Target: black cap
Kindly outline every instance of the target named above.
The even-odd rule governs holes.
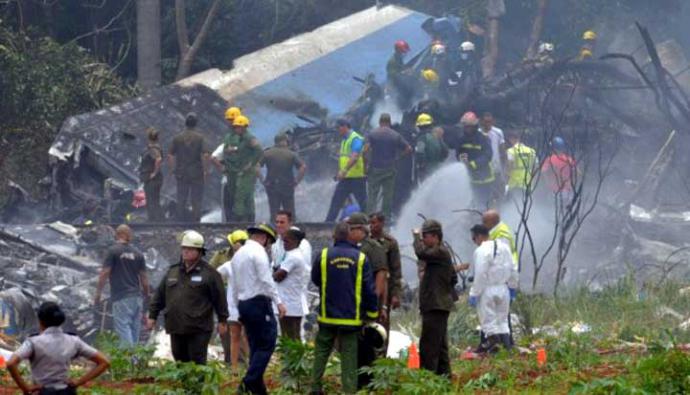
[[[351,124],[349,120],[345,118],[338,118],[336,121],[336,126],[339,127],[344,126],[351,127]]]

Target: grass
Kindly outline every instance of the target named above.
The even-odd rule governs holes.
[[[375,376],[371,393],[392,394],[493,393],[608,394],[685,393],[690,391],[690,359],[682,345],[690,341],[690,332],[681,329],[679,324],[690,315],[690,296],[679,291],[688,284],[670,283],[654,287],[639,287],[629,278],[601,291],[573,290],[562,295],[559,300],[537,295],[520,295],[512,310],[520,316],[518,345],[522,351],[502,352],[490,358],[468,361],[458,358],[465,349],[477,344],[476,315],[462,298],[449,322],[453,378],[449,381],[424,371],[408,370],[404,361],[383,360],[371,369]],[[113,369],[82,392],[96,394],[171,394],[201,393],[206,395],[234,393],[243,372],[233,373],[220,362],[204,367],[151,360],[152,349],[143,347],[129,352],[116,351],[113,337],[104,336],[98,344],[112,359]],[[267,383],[272,393],[307,393],[313,353],[311,345],[292,344],[283,340],[266,375]],[[420,322],[415,308],[394,314],[394,326],[418,335]],[[339,361],[333,357],[326,374],[326,390],[330,393],[339,393]],[[547,353],[547,361],[543,366],[537,365],[534,349],[544,347]],[[6,373],[2,380],[6,389],[13,388]],[[588,330],[577,334],[571,329],[580,328],[587,326]],[[139,363],[131,365],[132,355]]]

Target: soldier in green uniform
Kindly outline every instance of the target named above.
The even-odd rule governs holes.
[[[369,236],[369,219],[367,215],[362,213],[356,213],[347,218],[347,223],[350,227],[350,234],[349,241],[359,246],[360,250],[371,264],[375,285],[375,293],[377,298],[379,309],[378,316],[379,322],[386,322],[388,309],[386,305],[387,295],[388,267],[385,250],[380,243]],[[372,366],[378,355],[373,345],[365,343],[361,336],[358,348],[358,369],[367,366]],[[358,373],[358,388],[361,389],[368,385],[371,380],[371,376],[363,373]]]
[[[421,367],[440,375],[451,376],[451,370],[448,349],[447,327],[449,314],[454,307],[454,287],[457,282],[457,278],[449,250],[443,244],[443,234],[441,224],[437,221],[430,219],[423,222],[421,230],[417,229],[413,231],[414,245],[415,252],[418,258],[425,265],[419,288],[419,300],[422,319],[422,330],[420,340],[420,357]]]
[[[209,155],[205,138],[196,129],[198,120],[196,113],[190,112],[185,118],[185,130],[181,133],[174,137],[168,156],[169,166],[173,168],[177,183],[177,220],[184,222],[199,222],[201,215],[201,209],[203,201],[204,182],[208,171],[207,167]],[[189,204],[192,208],[191,216],[186,212]]]
[[[161,171],[162,157],[162,150],[159,144],[159,133],[154,127],[147,130],[148,145],[141,157],[141,164],[139,170],[140,176],[140,180],[144,185],[144,189],[146,196],[147,217],[149,222],[160,222],[164,219],[160,204],[160,193],[163,182],[163,175]]]
[[[227,178],[227,192],[231,200],[229,205],[232,209],[228,216],[230,220],[244,222],[255,222],[254,190],[257,176],[257,167],[262,155],[262,148],[259,142],[247,129],[250,123],[246,116],[240,115],[233,119],[233,132],[226,136],[224,143],[223,161]]]
[[[384,231],[386,217],[380,212],[370,214],[370,228],[371,238],[379,243],[383,248],[385,252],[388,272],[387,291],[387,299],[385,305],[387,308],[386,314],[388,319],[383,323],[388,333],[390,325],[390,310],[400,308],[401,301],[402,281],[402,272],[400,250],[397,240],[391,235]]]
[[[160,313],[165,310],[165,328],[170,337],[173,357],[180,362],[194,362],[198,364],[205,364],[207,359],[207,351],[213,330],[214,321],[213,314],[217,314],[219,335],[224,336],[227,332],[227,323],[229,315],[226,295],[221,275],[201,258],[205,252],[203,236],[195,231],[188,230],[184,233],[181,243],[182,253],[180,262],[171,266],[161,282],[150,305],[146,329],[152,330]]]
[[[302,181],[306,171],[306,165],[296,152],[292,151],[289,147],[289,141],[288,136],[284,133],[280,133],[274,138],[275,146],[264,151],[263,156],[260,162],[260,166],[266,166],[267,173],[265,178],[262,182],[266,190],[269,204],[271,218],[275,218],[277,214],[281,209],[291,212],[294,218],[296,216],[294,200],[295,187]],[[298,172],[296,178],[293,172],[295,168]]]

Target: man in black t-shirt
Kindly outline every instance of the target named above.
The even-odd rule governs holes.
[[[131,229],[126,225],[120,225],[116,230],[116,244],[108,250],[99,278],[96,292],[95,301],[96,306],[100,305],[101,299],[101,294],[107,280],[109,279],[114,331],[119,336],[122,346],[130,346],[138,343],[144,309],[143,311],[144,298],[148,300],[149,294],[149,285],[146,270],[144,257],[138,250],[130,245],[133,235]]]

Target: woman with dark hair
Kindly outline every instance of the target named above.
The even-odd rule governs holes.
[[[29,336],[7,363],[7,367],[14,380],[24,394],[55,395],[72,395],[77,393],[75,389],[94,379],[108,369],[110,363],[104,355],[81,340],[78,336],[63,332],[61,326],[67,317],[56,303],[46,302],[40,306],[37,313],[39,322],[40,334]],[[69,369],[71,361],[80,357],[87,358],[97,365],[77,380],[69,379]],[[19,371],[19,365],[22,360],[29,360],[34,384],[30,385],[24,380]]]

